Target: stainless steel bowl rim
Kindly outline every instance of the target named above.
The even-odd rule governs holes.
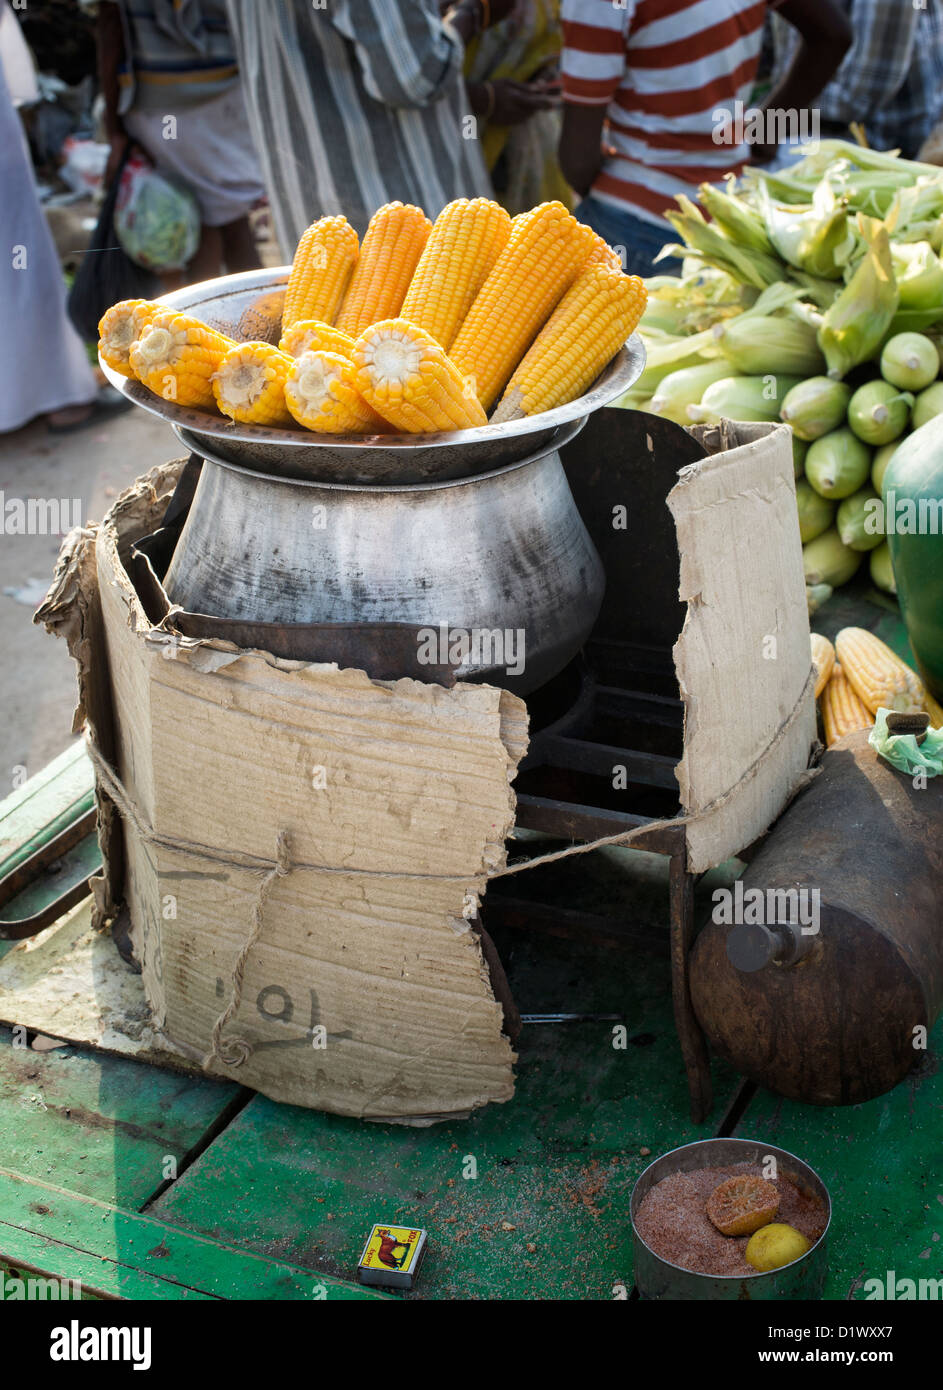
[[[301,486],[333,491],[383,493],[413,493],[474,485],[491,478],[506,474],[531,464],[562,447],[578,434],[585,423],[585,418],[578,418],[562,426],[541,447],[522,458],[487,471],[467,476],[410,484],[322,482],[315,478],[275,475],[225,459],[207,448],[198,432],[180,425],[172,425],[173,432],[186,449],[197,453],[207,461],[220,467],[289,487]]]
[[[130,400],[155,415],[199,433],[247,443],[265,442],[308,449],[324,448],[366,451],[373,449],[452,448],[496,441],[554,427],[584,416],[610,403],[630,388],[644,369],[645,353],[640,337],[635,332],[603,371],[588,393],[567,404],[523,419],[455,431],[425,434],[333,435],[321,437],[310,431],[239,425],[235,422],[206,413],[206,429],[195,429],[192,417],[182,421],[183,409],[151,392],[135,379],[122,376],[99,357],[99,364],[108,381]],[[287,266],[249,271],[193,284],[159,298],[156,303],[180,310],[196,310],[209,299],[255,290],[260,294],[276,289],[287,281],[291,267]]]
[[[795,1268],[809,1258],[825,1241],[830,1227],[832,1215],[832,1202],[828,1188],[821,1176],[804,1160],[777,1145],[764,1144],[760,1141],[729,1136],[694,1141],[664,1152],[652,1160],[638,1177],[630,1196],[629,1207],[633,1236],[654,1258],[663,1264],[685,1275],[713,1280],[738,1282],[775,1277],[785,1269]],[[826,1195],[827,1217],[825,1226],[820,1236],[800,1258],[774,1270],[758,1271],[750,1275],[724,1275],[699,1272],[674,1263],[652,1249],[640,1234],[636,1225],[634,1207],[636,1191],[646,1175],[656,1164],[692,1149],[702,1149],[715,1143],[737,1143],[780,1155],[814,1172]]]

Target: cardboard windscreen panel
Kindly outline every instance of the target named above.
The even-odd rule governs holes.
[[[266,885],[259,934],[246,959],[238,998],[211,1069],[280,1100],[363,1117],[436,1117],[511,1098],[514,1056],[477,933],[470,922],[489,869],[502,863],[515,809],[510,784],[527,743],[527,710],[518,698],[496,687],[372,681],[362,672],[281,659],[221,642],[191,641],[151,626],[123,568],[131,542],[158,524],[177,475],[166,469],[142,479],[84,545],[82,619],[83,660],[110,683],[114,736],[111,760],[145,830],[122,821],[133,941],[157,1027],[185,1056],[202,1061],[210,1052],[214,1024],[232,1001],[236,968],[282,836],[288,869]],[[121,895],[109,865],[110,903]],[[155,842],[149,830],[184,847]],[[236,1066],[221,1058],[242,1053]]]

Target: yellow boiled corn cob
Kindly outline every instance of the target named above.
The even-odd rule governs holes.
[[[403,319],[389,319],[375,324],[364,332],[356,343],[354,353],[358,388],[365,399],[400,431],[412,433],[455,430],[486,424],[487,418],[481,405],[450,359],[432,336]]]
[[[304,351],[327,351],[350,357],[354,346],[354,339],[325,323],[317,320],[299,320],[283,333],[278,345],[280,350],[295,358],[299,357]]]
[[[420,208],[396,201],[381,207],[372,218],[365,234],[359,258],[335,323],[337,328],[355,338],[374,323],[398,315],[431,230],[431,223]]]
[[[480,197],[473,199],[458,199],[448,204],[437,217],[398,315],[430,333],[447,353],[476,296],[493,268],[510,235],[510,219],[505,209],[495,202]]]
[[[286,291],[282,317],[282,332],[299,319],[318,319],[333,324],[358,259],[358,240],[356,232],[342,215],[322,218],[310,225],[302,235],[296,250]]]
[[[820,704],[827,747],[831,747],[838,739],[851,732],[872,727],[874,722],[872,715],[858,696],[843,672],[842,666],[836,662],[831,676],[822,693]]]
[[[470,379],[485,411],[491,408],[549,315],[574,280],[593,247],[593,233],[557,202],[547,202],[514,219],[508,242],[473,303],[449,351],[461,375]]]
[[[389,426],[359,394],[356,384],[356,368],[348,358],[328,351],[307,351],[292,363],[284,387],[286,405],[294,419],[304,427],[319,433],[335,434],[354,433],[376,433],[388,430]]]
[[[927,705],[927,693],[919,678],[883,641],[867,630],[851,627],[839,631],[835,643],[837,660],[841,663],[847,678],[872,715],[881,707],[900,712],[924,709],[933,716]]]
[[[648,298],[641,278],[616,272],[606,263],[596,263],[581,271],[552,314],[514,372],[493,419],[493,424],[538,413],[569,402],[582,394],[621,347],[638,324]]]
[[[594,239],[591,250],[584,265],[584,270],[588,265],[603,264],[616,271],[622,272],[624,269],[621,256],[600,236],[594,232]]]
[[[119,301],[105,312],[99,323],[99,340],[98,349],[103,362],[126,378],[134,378],[135,374],[129,363],[129,351],[131,346],[140,336],[145,326],[157,312],[161,311],[162,305],[141,299]]]
[[[816,675],[814,691],[814,698],[818,699],[829,680],[835,663],[835,651],[831,642],[821,634],[811,632],[810,637],[812,663],[815,669]]]
[[[235,345],[233,341],[194,318],[170,309],[156,313],[130,348],[129,359],[136,376],[156,394],[181,406],[211,408],[215,406],[212,379],[227,351]]]
[[[259,342],[248,342],[235,345],[223,357],[213,378],[213,392],[220,411],[236,421],[271,427],[290,426],[293,421],[285,402],[284,386],[294,360],[270,344]]]

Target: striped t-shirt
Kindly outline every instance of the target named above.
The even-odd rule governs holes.
[[[717,182],[729,169],[738,172],[748,156],[748,147],[719,140],[722,109],[730,112],[731,129],[738,100],[747,111],[761,50],[763,24],[769,5],[762,0],[562,0],[564,47],[561,64],[564,100],[569,103],[607,106],[607,151],[591,191],[594,197],[664,227],[662,216],[680,192],[695,198],[699,182]]]

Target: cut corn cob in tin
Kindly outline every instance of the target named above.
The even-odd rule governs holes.
[[[129,353],[131,346],[141,335],[145,326],[163,307],[157,303],[141,299],[119,301],[105,312],[99,323],[99,354],[108,367],[128,378],[135,378],[135,373],[130,364]]]
[[[404,319],[390,319],[373,324],[357,341],[354,352],[358,388],[366,400],[398,430],[411,433],[457,430],[486,424],[487,418],[481,405],[451,360],[432,336]]]
[[[245,308],[240,317],[235,334],[237,341],[265,342],[275,346],[278,342],[281,331],[281,322],[287,290],[284,286],[276,290],[268,291],[260,295]]]
[[[838,739],[851,732],[872,727],[874,722],[871,713],[859,697],[846,677],[840,664],[836,662],[831,676],[822,693],[820,704],[827,747],[831,747]]]
[[[301,319],[319,319],[333,324],[358,259],[359,245],[356,232],[343,216],[323,217],[310,225],[302,235],[296,250],[286,290],[282,318],[282,332]]]
[[[213,377],[212,385],[215,398],[221,412],[236,421],[271,427],[291,425],[292,419],[285,402],[284,385],[294,360],[273,346],[262,341],[235,344],[223,357]]]
[[[328,351],[307,351],[295,360],[291,366],[284,386],[285,402],[293,418],[306,428],[319,433],[335,434],[352,433],[377,433],[389,429],[388,425],[361,396],[356,386],[356,368],[348,358]]]
[[[129,355],[130,364],[139,380],[160,397],[182,406],[211,408],[215,406],[212,378],[227,351],[235,345],[232,340],[210,328],[193,317],[170,310],[161,310],[145,325],[141,337],[132,344]]]
[[[484,410],[490,409],[554,308],[576,278],[592,249],[594,233],[578,221],[558,202],[547,202],[514,219],[509,240],[473,303],[451,347],[450,355],[462,376],[470,379]]]
[[[567,403],[582,395],[635,329],[644,311],[647,295],[640,277],[618,273],[605,263],[596,263],[581,271],[548,320],[514,372],[491,423],[498,423],[535,414]]]
[[[510,216],[498,203],[480,198],[455,200],[445,207],[435,222],[398,315],[428,332],[447,353],[476,296],[493,268],[510,235]]]
[[[432,225],[420,208],[397,201],[384,205],[373,216],[366,231],[358,260],[336,319],[332,320],[337,328],[355,338],[374,323],[396,316],[399,312],[430,234]],[[327,317],[309,313],[306,317]]]
[[[337,353],[342,356],[351,357],[355,340],[348,335],[319,320],[299,320],[284,332],[278,344],[279,349],[295,359],[307,351],[325,351]]]
[[[835,651],[831,642],[821,634],[811,632],[810,636],[811,650],[811,658],[816,674],[814,692],[814,698],[818,699],[829,680],[835,663]]]
[[[872,714],[882,707],[898,712],[925,709],[927,694],[918,676],[876,635],[864,629],[850,627],[840,630],[835,640],[836,656],[853,688]]]

